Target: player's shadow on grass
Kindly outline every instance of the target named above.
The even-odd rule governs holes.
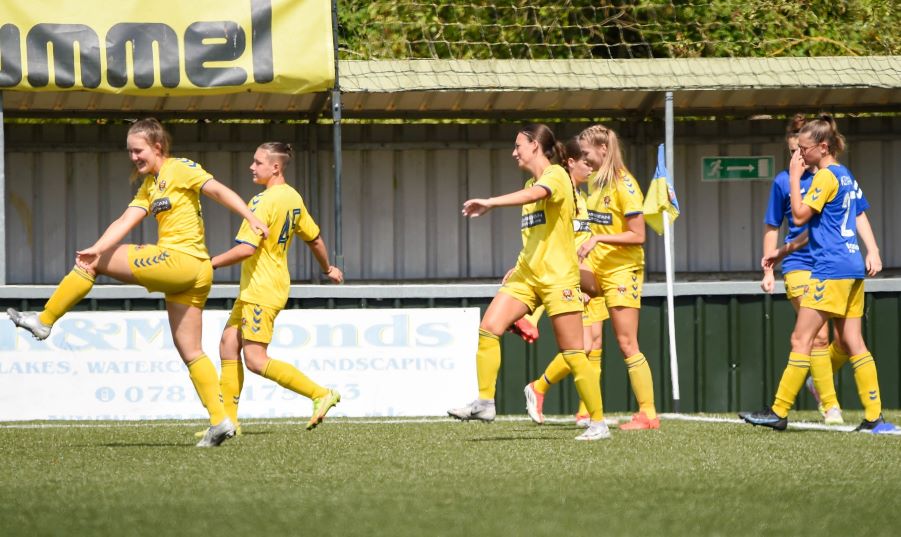
[[[193,448],[196,446],[192,443],[176,442],[159,442],[155,443],[147,442],[108,442],[110,443],[96,444],[84,444],[77,447],[95,447],[118,448],[147,447],[189,447]]]

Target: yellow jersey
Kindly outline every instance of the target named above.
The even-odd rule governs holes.
[[[577,210],[575,218],[573,220],[573,227],[575,235],[575,244],[576,250],[592,236],[590,225],[588,218],[587,201],[588,196],[583,190],[577,190],[576,203]]]
[[[540,178],[530,178],[524,187],[541,186],[549,192],[549,197],[522,206],[521,229],[523,248],[517,260],[517,267],[533,284],[548,288],[578,286],[579,280],[578,259],[573,245],[575,240],[573,220],[576,216],[576,205],[573,185],[566,171],[560,165],[551,165],[542,174]]]
[[[209,255],[205,242],[205,232],[199,196],[201,187],[213,177],[198,164],[188,159],[170,157],[165,160],[158,174],[146,176],[140,188],[129,206],[143,209],[153,216],[158,224],[158,237],[157,246],[182,252],[203,259],[209,259]]]
[[[626,218],[643,212],[643,195],[638,184],[630,174],[624,172],[622,177],[600,189],[595,189],[590,195],[588,201],[588,216],[593,235],[606,235],[623,233],[628,230]],[[607,274],[627,270],[644,269],[644,253],[642,245],[615,245],[598,242],[587,259],[596,274]]]
[[[306,243],[319,237],[320,229],[307,210],[300,194],[291,185],[279,184],[266,189],[252,198],[247,207],[270,229],[269,237],[265,239],[255,233],[244,219],[234,241],[253,245],[256,249],[253,256],[243,261],[241,273],[239,299],[245,302],[279,309],[283,308],[288,298],[290,286],[290,278],[287,254],[294,236],[299,235]]]

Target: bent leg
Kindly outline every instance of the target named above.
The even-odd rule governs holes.
[[[328,394],[328,389],[314,382],[291,364],[269,357],[267,353],[268,344],[246,340],[244,346],[244,355],[249,369],[265,378],[274,382],[287,389],[305,397],[312,399],[320,398]]]

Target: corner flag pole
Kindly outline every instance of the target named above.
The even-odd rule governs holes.
[[[674,412],[680,412],[680,393],[678,373],[678,365],[674,318],[674,272],[673,249],[673,235],[672,224],[668,212],[664,211],[663,216],[667,306],[668,328],[673,406]],[[674,165],[674,129],[673,94],[670,90],[665,93],[665,146],[667,178],[670,185],[674,185],[673,175]]]

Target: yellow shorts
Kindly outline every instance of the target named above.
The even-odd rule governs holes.
[[[582,312],[583,308],[581,291],[578,284],[570,287],[549,288],[533,284],[516,269],[498,291],[513,297],[523,303],[532,311],[540,304],[544,304],[549,317],[571,312]]]
[[[137,282],[151,292],[161,292],[165,294],[165,301],[203,308],[211,289],[213,278],[213,271],[210,260],[198,258],[182,252],[161,248],[156,245],[130,245],[128,249],[128,258],[129,266]]]
[[[281,310],[237,300],[234,305],[226,325],[238,328],[241,333],[242,339],[267,344],[271,342],[273,334],[274,320]]]
[[[825,280],[811,279],[808,290],[802,299],[801,306],[829,313],[836,317],[845,318],[858,318],[863,316],[864,304],[864,279],[847,279]]]
[[[592,298],[585,307],[583,314],[583,326],[592,326],[594,323],[601,322],[609,318],[609,313],[606,307],[605,300],[601,296],[596,298]]]
[[[810,281],[811,273],[810,271],[802,270],[796,270],[784,274],[784,280],[787,298],[790,300],[797,298],[803,297],[807,290]]]
[[[640,308],[643,282],[643,270],[626,270],[595,276],[604,298],[606,307],[621,307]]]

